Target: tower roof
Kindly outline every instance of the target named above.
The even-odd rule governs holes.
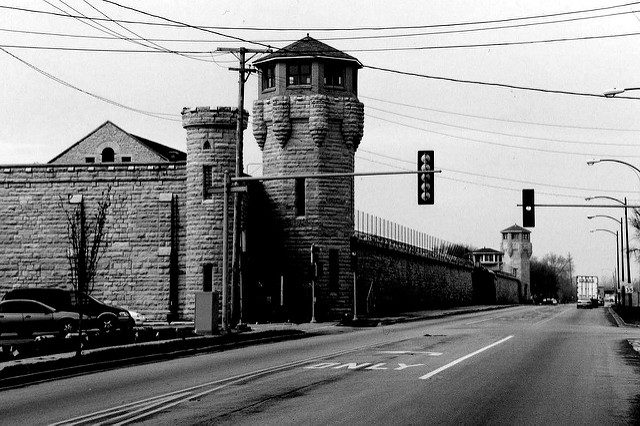
[[[254,65],[259,65],[276,60],[298,59],[307,58],[313,58],[334,59],[353,62],[360,68],[363,66],[357,59],[324,43],[317,40],[307,35],[307,36],[258,60],[254,61]]]
[[[527,229],[516,224],[513,225],[501,231],[501,233],[511,233],[515,232],[526,233],[531,233],[531,231]]]

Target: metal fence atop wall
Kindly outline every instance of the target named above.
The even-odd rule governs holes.
[[[354,226],[355,236],[365,240],[376,241],[404,251],[436,258],[458,262],[462,261],[469,262],[468,253],[465,246],[447,241],[417,230],[359,210],[355,210],[354,219]]]

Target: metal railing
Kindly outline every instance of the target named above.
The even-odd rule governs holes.
[[[358,238],[369,241],[373,241],[384,244],[390,247],[415,254],[422,255],[439,259],[459,262],[470,263],[465,245],[453,243],[417,230],[365,212],[354,210],[354,235]]]

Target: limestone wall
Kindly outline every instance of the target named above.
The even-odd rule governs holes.
[[[67,167],[51,165],[16,166],[0,166],[0,297],[13,287],[22,286],[47,287],[69,287],[69,281],[67,256],[68,244],[65,209],[71,211],[74,207],[68,200],[75,195],[83,195],[89,224],[93,221],[98,198],[110,187],[111,206],[107,223],[108,240],[95,281],[94,295],[99,299],[125,306],[142,313],[152,319],[166,320],[172,309],[178,317],[183,315],[185,308],[185,164],[158,164]]]
[[[472,265],[462,260],[440,258],[416,251],[410,246],[401,247],[397,244],[392,245],[382,240],[370,240],[359,238],[354,240],[354,246],[357,257],[357,277],[358,311],[363,314],[381,314],[455,306],[469,305],[473,303]]]

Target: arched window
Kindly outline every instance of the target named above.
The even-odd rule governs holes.
[[[211,148],[210,142],[208,140],[204,142],[203,146],[203,150],[210,150]]]
[[[104,148],[101,155],[102,155],[102,162],[105,163],[110,162],[114,162],[114,151],[112,148],[106,147],[108,148]]]

